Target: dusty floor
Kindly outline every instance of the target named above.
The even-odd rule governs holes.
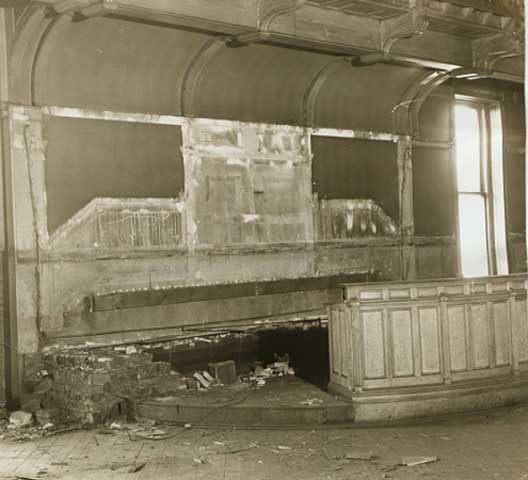
[[[528,480],[528,406],[518,406],[497,411],[427,423],[379,428],[351,429],[342,428],[287,431],[196,429],[183,430],[173,426],[159,426],[172,437],[161,440],[149,440],[137,436],[137,430],[98,430],[71,432],[19,443],[5,438],[0,441],[0,479],[150,479],[409,479],[487,479]],[[404,456],[438,456],[437,462],[411,467],[398,465]],[[371,460],[347,460],[346,456],[371,451],[377,458]]]

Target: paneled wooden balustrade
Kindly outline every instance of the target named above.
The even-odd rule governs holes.
[[[502,385],[518,385],[523,383],[523,372],[528,373],[528,323],[526,301],[527,282],[525,274],[471,279],[453,279],[417,282],[394,282],[379,284],[343,285],[343,303],[329,307],[330,371],[330,388],[355,399],[375,398],[378,404],[393,394],[404,395],[412,391],[415,396],[423,392],[430,399],[435,392],[443,394],[451,390],[460,392],[466,387],[471,388],[498,383]],[[414,416],[412,409],[402,416]],[[448,407],[439,409],[450,411]],[[423,413],[421,408],[415,413]]]

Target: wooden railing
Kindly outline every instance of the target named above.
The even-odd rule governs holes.
[[[319,239],[324,241],[339,240],[344,240],[370,237],[393,237],[399,235],[399,227],[384,211],[380,206],[370,199],[351,199],[349,200],[339,199],[333,200],[320,200],[318,211],[319,235]]]
[[[92,249],[99,250],[125,250],[144,249],[149,250],[173,248],[181,244],[183,240],[182,203],[173,199],[154,198],[150,199],[140,199],[96,198],[87,205],[65,224],[50,236],[50,248],[62,250]]]
[[[453,279],[409,283],[395,282],[380,284],[343,285],[343,303],[329,307],[329,327],[331,378],[330,387],[352,397],[357,393],[386,389],[387,393],[396,388],[401,392],[410,386],[415,393],[427,386],[473,384],[495,378],[509,376],[514,383],[528,368],[528,322],[526,302],[526,274],[472,279]]]

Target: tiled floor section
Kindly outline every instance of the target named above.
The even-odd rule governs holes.
[[[388,479],[411,480],[415,479],[482,480],[492,479],[515,480],[528,480],[528,405],[479,415],[452,418],[447,421],[386,428],[281,431],[191,430],[161,441],[134,440],[124,430],[111,435],[100,434],[97,430],[69,433],[24,443],[0,440],[0,479],[20,478],[94,480],[124,479],[133,480],[174,479],[249,479],[326,479],[353,480]],[[439,456],[438,462],[413,467],[392,466],[399,463],[402,456]],[[345,454],[358,451],[372,451],[378,458],[372,461],[356,461],[344,459]],[[145,467],[135,473],[129,471],[132,465],[140,466],[144,463]],[[181,431],[178,427],[162,427],[175,432]]]

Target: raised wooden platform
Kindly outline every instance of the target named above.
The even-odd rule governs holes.
[[[330,362],[330,389],[348,397],[354,405],[356,421],[374,421],[464,412],[528,401],[528,330],[526,274],[468,279],[450,279],[416,282],[396,282],[343,286],[343,303],[330,307],[329,320]]]
[[[157,398],[141,402],[136,408],[139,416],[160,421],[205,426],[264,427],[304,426],[353,421],[353,408],[349,402],[337,398],[294,376],[269,378],[265,386],[255,389],[246,384],[240,383],[229,386],[214,387],[208,390],[196,392],[184,390],[174,396]]]

